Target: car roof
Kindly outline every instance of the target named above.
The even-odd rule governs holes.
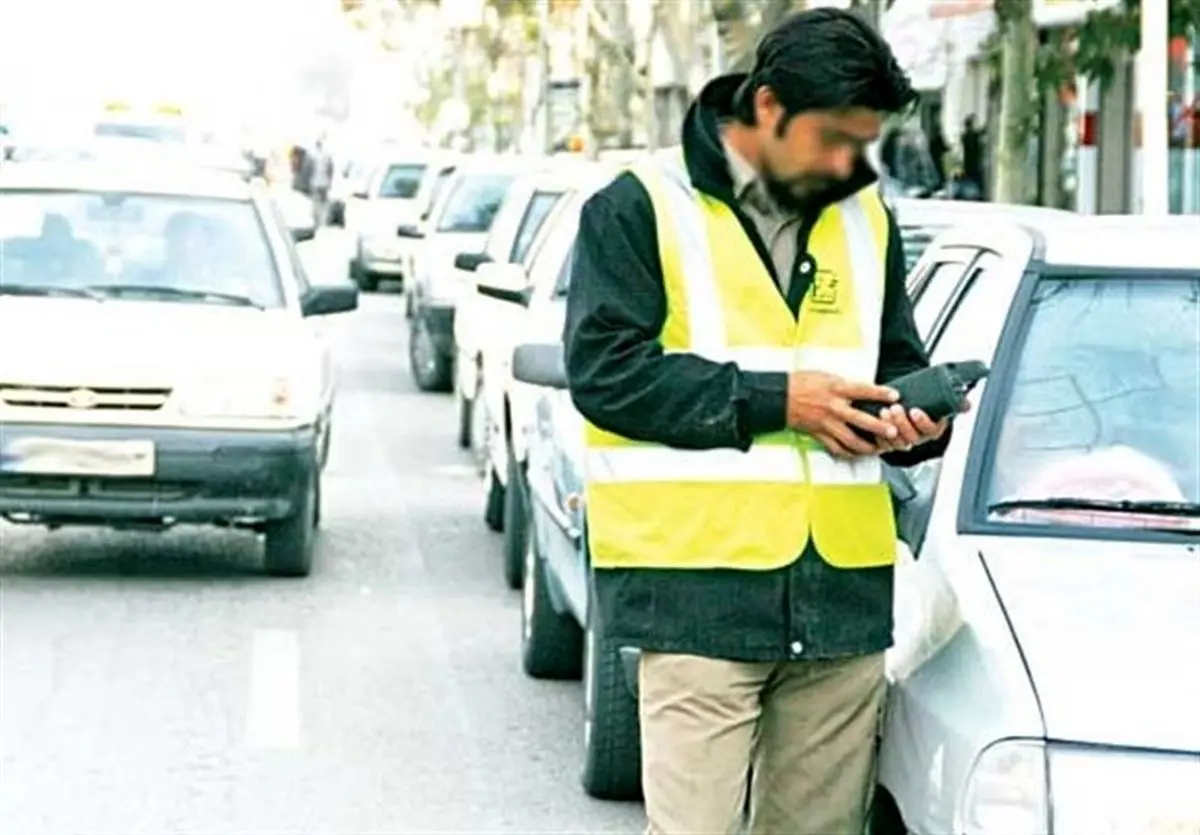
[[[954,226],[966,221],[976,221],[985,216],[995,216],[1027,222],[1053,218],[1076,217],[1076,213],[1062,209],[1018,204],[930,199],[896,198],[891,204],[898,223],[903,226]]]
[[[55,191],[124,192],[172,196],[238,200],[251,200],[252,186],[236,172],[186,165],[151,165],[125,166],[59,162],[29,162],[0,166],[0,191]]]
[[[1135,215],[1077,215],[1072,220],[1039,225],[1035,230],[1042,243],[1042,260],[1046,265],[1119,269],[1177,270],[1193,270],[1200,273],[1194,247],[1200,236],[1200,216],[1173,216],[1158,218]]]
[[[601,161],[598,162],[574,159],[553,161],[529,175],[529,181],[532,187],[539,190],[550,190],[571,191],[591,186],[595,183],[612,179],[620,170],[619,166]]]

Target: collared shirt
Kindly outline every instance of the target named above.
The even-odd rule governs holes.
[[[799,214],[783,210],[770,195],[760,175],[746,159],[726,140],[721,139],[733,184],[734,194],[739,206],[754,224],[761,238],[769,250],[782,293],[786,296],[790,285],[794,263],[797,256],[798,233],[803,217]]]

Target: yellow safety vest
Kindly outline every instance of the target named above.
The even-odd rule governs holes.
[[[895,560],[896,536],[890,497],[877,456],[839,462],[809,436],[789,430],[758,436],[750,449],[684,450],[628,439],[588,423],[586,427],[586,501],[589,548],[595,568],[776,569],[799,559],[810,539],[822,558],[839,569],[888,566]],[[653,200],[667,305],[666,319],[659,339],[666,352],[688,352],[755,371],[824,371],[855,380],[872,381],[878,364],[889,222],[877,189],[870,186],[822,211],[807,245],[817,270],[798,317],[794,317],[740,222],[727,204],[692,188],[681,155],[674,153],[632,168]]]

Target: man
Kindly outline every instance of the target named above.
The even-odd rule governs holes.
[[[624,173],[585,204],[576,244],[565,334],[567,369],[573,401],[586,420],[588,537],[602,629],[617,643],[641,648],[639,684],[644,790],[651,834],[737,833],[748,797],[752,833],[862,835],[873,784],[876,732],[885,692],[883,652],[891,643],[895,524],[878,457],[905,466],[943,452],[947,426],[895,403],[896,392],[876,384],[928,365],[905,292],[903,250],[896,224],[882,204],[864,150],[880,136],[883,115],[905,109],[916,97],[886,44],[865,22],[850,13],[823,9],[796,14],[762,40],[751,74],[720,77],[706,86],[686,116],[681,151]],[[850,407],[864,398],[881,404],[873,415]]]
[[[974,114],[970,114],[964,118],[962,133],[960,139],[962,154],[962,160],[963,178],[973,183],[980,196],[975,199],[982,199],[982,194],[984,183],[983,134],[976,126]]]
[[[312,201],[314,216],[314,226],[318,229],[324,225],[327,217],[328,199],[333,177],[333,162],[331,156],[326,152],[324,141],[320,139],[315,143],[315,149],[309,160],[310,167],[309,184],[309,194]]]

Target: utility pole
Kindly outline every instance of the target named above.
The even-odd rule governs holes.
[[[1000,84],[1001,90],[994,198],[997,202],[1024,203],[1029,199],[1028,148],[1037,114],[1035,108],[1037,35],[1032,16],[1032,0],[1005,0],[1000,21],[1002,55]]]
[[[1170,214],[1169,187],[1169,115],[1167,94],[1168,84],[1168,3],[1164,0],[1144,0],[1141,4],[1141,43],[1137,70],[1141,116],[1141,212],[1146,215],[1161,216]]]
[[[542,150],[545,155],[551,153],[553,145],[553,124],[551,110],[551,93],[550,62],[551,53],[550,38],[550,0],[538,0],[538,24],[541,73],[541,84]]]

